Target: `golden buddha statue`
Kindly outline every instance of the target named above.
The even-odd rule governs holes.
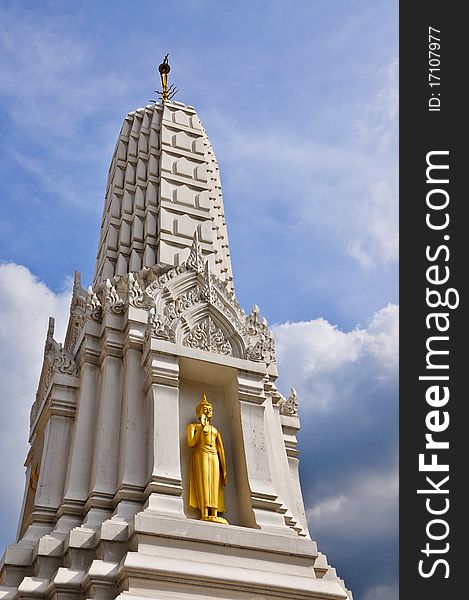
[[[200,509],[202,520],[228,524],[226,520],[217,515],[225,510],[223,487],[226,486],[227,476],[225,454],[221,434],[211,423],[213,408],[207,399],[204,393],[195,411],[199,422],[189,424],[187,428],[187,439],[189,447],[193,448],[190,469],[190,506]]]

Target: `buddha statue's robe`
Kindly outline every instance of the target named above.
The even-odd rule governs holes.
[[[187,431],[188,444],[193,450],[190,467],[190,506],[200,509],[203,516],[205,508],[214,508],[221,512],[225,510],[222,478],[221,474],[225,468],[225,456],[221,434],[214,426],[208,424],[208,432],[203,431],[202,423],[189,424]]]

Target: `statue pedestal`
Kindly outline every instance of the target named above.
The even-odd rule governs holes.
[[[220,524],[229,525],[228,521],[225,519],[221,517],[209,516],[201,518],[201,521],[216,523]]]
[[[201,521],[165,518],[145,511],[136,515],[130,533],[130,546],[136,550],[127,553],[120,564],[117,575],[120,588],[126,590],[117,597],[121,600],[129,600],[137,597],[186,600],[198,598],[266,600],[282,598],[286,599],[347,600],[347,595],[336,576],[329,577],[327,572],[321,579],[317,576],[314,566],[318,558],[316,543],[310,539],[272,534],[258,530]]]

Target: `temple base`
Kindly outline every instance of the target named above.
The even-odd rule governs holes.
[[[134,550],[127,553],[118,567],[116,580],[120,582],[121,590],[118,600],[133,600],[137,597],[191,600],[197,598],[259,600],[284,599],[295,600],[348,600],[347,592],[332,568],[317,573],[315,567],[321,560],[315,542],[310,539],[269,533],[259,530],[231,525],[227,527],[212,520],[220,517],[209,517],[210,521],[189,519],[179,520],[142,513],[135,516],[128,545]]]

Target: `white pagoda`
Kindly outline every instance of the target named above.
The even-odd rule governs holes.
[[[63,345],[54,339],[54,320],[50,318],[41,375],[30,419],[30,449],[26,459],[26,484],[16,543],[8,547],[0,564],[0,600],[163,599],[287,599],[346,600],[352,597],[308,533],[298,471],[297,433],[299,426],[296,392],[286,399],[277,391],[274,338],[257,306],[247,315],[236,301],[218,167],[213,149],[193,107],[171,100],[163,82],[163,101],[127,114],[110,165],[93,287],[84,290],[76,273],[67,332]],[[213,422],[223,438],[226,476],[222,519],[203,520],[190,501],[191,451],[185,435],[203,393],[213,408]]]

